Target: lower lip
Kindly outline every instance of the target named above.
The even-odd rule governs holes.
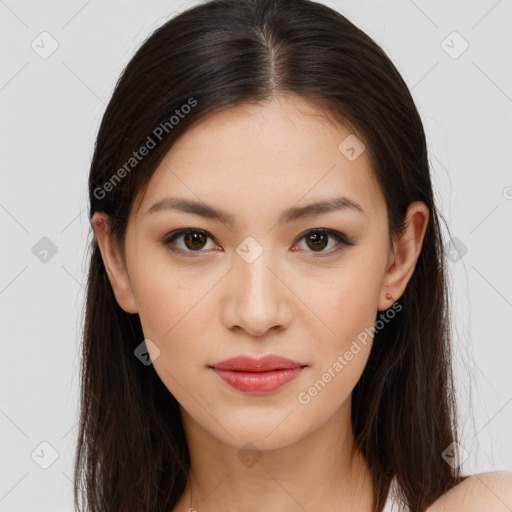
[[[222,378],[226,383],[239,391],[249,394],[263,394],[272,392],[280,388],[297,377],[303,369],[303,367],[298,368],[278,370],[263,372],[251,372],[220,370],[213,367],[214,372]]]

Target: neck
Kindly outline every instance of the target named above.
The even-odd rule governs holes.
[[[255,447],[244,450],[227,444],[214,437],[197,423],[182,408],[182,415],[189,448],[191,466],[188,484],[174,511],[187,511],[191,508],[201,512],[233,511],[242,509],[246,512],[259,512],[263,510],[294,512],[314,511],[319,512],[336,510],[342,512],[351,510],[370,511],[373,497],[373,489],[370,471],[361,453],[356,449],[350,422],[350,404],[344,404],[325,424],[296,442],[276,449],[260,451]]]

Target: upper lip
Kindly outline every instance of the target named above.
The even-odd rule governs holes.
[[[210,367],[220,370],[255,372],[261,372],[279,370],[294,369],[304,367],[305,365],[296,361],[275,355],[270,354],[257,359],[252,357],[243,355],[227,359],[210,365]]]

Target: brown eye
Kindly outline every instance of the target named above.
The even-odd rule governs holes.
[[[308,246],[316,251],[318,248],[321,252],[328,245],[328,241],[329,237],[328,234],[315,232],[316,233],[311,234],[306,237],[306,242]]]
[[[197,250],[203,248],[206,242],[206,236],[201,233],[195,233],[191,232],[183,235],[184,236],[183,240],[186,247],[192,250]]]
[[[197,229],[188,229],[175,232],[165,238],[163,242],[171,251],[185,253],[202,252],[207,243],[208,239],[212,240],[211,235],[205,231]],[[181,244],[175,242],[181,239],[182,240]]]
[[[306,252],[319,253],[319,256],[327,256],[344,249],[345,246],[350,246],[355,245],[342,234],[336,231],[324,229],[315,229],[303,234],[299,239],[305,241],[306,248]],[[329,250],[324,250],[328,247],[331,240],[338,242],[333,246],[336,248]]]

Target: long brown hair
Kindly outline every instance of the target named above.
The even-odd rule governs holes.
[[[155,169],[180,135],[207,116],[244,103],[266,102],[275,94],[295,94],[314,102],[328,118],[350,125],[367,147],[373,171],[387,203],[390,241],[403,230],[406,210],[412,201],[422,201],[429,207],[430,219],[415,270],[399,302],[404,310],[376,334],[367,365],[352,395],[352,425],[356,441],[371,470],[374,489],[374,512],[382,510],[392,479],[396,479],[402,500],[414,511],[422,511],[461,479],[458,469],[445,461],[441,453],[456,440],[450,349],[451,334],[444,252],[437,209],[434,202],[424,130],[419,115],[406,84],[384,51],[368,36],[338,12],[309,0],[212,0],[181,13],[156,30],[143,44],[123,71],[101,122],[91,166],[89,182],[90,218],[97,211],[108,214],[112,234],[122,247],[129,214],[137,194],[144,191]],[[97,243],[92,239],[85,314],[81,378],[81,411],[74,484],[75,504],[78,510],[116,512],[172,510],[186,487],[190,461],[178,404],[151,365],[142,365],[133,352],[144,338],[138,315],[126,314],[116,302]]]

